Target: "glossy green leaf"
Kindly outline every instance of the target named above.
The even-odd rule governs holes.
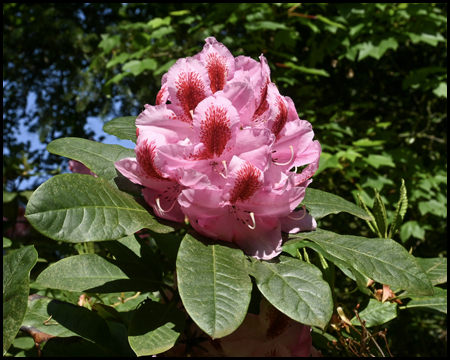
[[[3,248],[7,248],[11,246],[12,243],[10,239],[3,237]]]
[[[447,258],[416,258],[423,270],[424,270],[433,286],[438,284],[447,283]]]
[[[17,192],[10,192],[3,190],[3,203],[8,203],[12,201],[18,194]]]
[[[174,346],[177,340],[184,329],[186,316],[183,312],[175,307],[175,303],[171,303],[166,305],[151,301],[146,301],[135,311],[130,323],[128,331],[129,341],[132,348],[138,356],[145,356],[158,354],[168,350]]]
[[[347,268],[356,270],[374,281],[400,289],[407,290],[414,293],[426,295],[432,295],[433,291],[432,286],[426,275],[420,266],[418,261],[401,246],[396,242],[390,239],[374,238],[368,238],[346,235],[341,235],[328,231],[317,229],[316,231],[310,232],[304,232],[292,235],[286,245],[288,245],[300,240],[309,239],[322,247],[322,255],[328,259],[333,260],[339,263],[345,263]],[[324,256],[325,252],[329,256]]]
[[[366,320],[365,326],[370,327],[383,324],[397,317],[397,304],[395,303],[385,302],[383,303],[374,299],[370,299],[368,305],[363,310],[359,312],[360,319],[363,321]],[[351,323],[357,326],[362,326],[356,316],[352,318]]]
[[[171,232],[173,228],[160,224],[141,206],[129,195],[118,190],[104,179],[82,174],[61,174],[50,179],[39,187],[31,197],[26,209],[26,217],[36,230],[53,239],[74,243],[92,241],[112,240],[129,235],[143,228],[149,228],[156,232]]]
[[[153,251],[148,244],[137,235],[131,235],[124,238],[112,241],[101,242],[101,244],[107,248],[115,258],[116,260],[124,262],[139,264],[149,269],[157,280],[162,280],[162,267],[158,256]]]
[[[336,214],[342,212],[346,212],[365,220],[372,220],[372,218],[362,209],[356,205],[338,196],[319,190],[307,188],[305,192],[305,197],[300,205],[305,205],[309,212],[316,220],[324,217],[330,214]]]
[[[431,311],[436,311],[441,312],[447,314],[447,290],[435,287],[433,296],[425,296],[421,297],[413,295],[412,299],[406,306],[407,309],[419,309]]]
[[[187,312],[200,328],[213,338],[221,338],[234,332],[243,321],[249,304],[252,285],[245,266],[245,256],[241,250],[229,247],[222,244],[209,242],[194,232],[190,232],[183,238],[178,252],[177,263],[177,276],[180,295]]]
[[[156,243],[159,248],[166,257],[167,257],[171,264],[176,265],[176,260],[178,252],[182,239],[181,237],[175,234],[151,234]]]
[[[107,133],[116,136],[121,139],[126,140],[130,140],[136,143],[136,128],[135,123],[137,116],[127,116],[125,117],[121,117],[112,119],[103,126],[103,130]]]
[[[285,65],[293,69],[294,70],[304,73],[310,74],[313,75],[317,75],[327,77],[331,76],[330,75],[328,72],[322,69],[309,68],[307,67],[297,65],[291,62],[287,62],[283,65]]]
[[[317,20],[319,20],[327,24],[341,29],[346,30],[346,27],[343,25],[339,23],[333,21],[325,17],[320,15],[316,15]]]
[[[306,325],[313,325],[324,328],[330,319],[332,314],[333,304],[331,292],[329,285],[323,280],[321,271],[315,266],[300,260],[284,256],[279,256],[279,262],[257,261],[253,261],[253,270],[252,274],[255,278],[258,287],[261,292],[268,301],[279,310],[291,318]]]
[[[84,307],[53,299],[35,294],[28,296],[28,303],[27,312],[23,322],[22,326],[26,328],[35,329],[53,336],[64,337],[80,336],[86,339],[108,348],[113,346],[111,334],[105,320],[96,313]]]
[[[155,291],[159,289],[159,282],[149,270],[149,269],[139,264],[125,262],[99,256],[95,254],[84,254],[63,259],[51,265],[42,272],[36,280],[37,284],[49,288],[75,291],[105,293],[132,291]]]
[[[395,164],[392,160],[392,157],[387,155],[370,154],[368,157],[363,158],[363,161],[367,162],[370,165],[377,169],[383,166],[387,166],[395,168]]]
[[[12,251],[3,257],[3,354],[5,354],[18,332],[24,318],[27,306],[27,301],[29,290],[29,273],[36,263],[38,256],[34,246],[28,246]]]
[[[119,145],[111,145],[79,138],[62,138],[53,141],[47,145],[47,150],[52,153],[80,161],[97,175],[106,179],[111,183],[114,184],[114,180],[118,175],[114,163],[119,160],[129,157],[135,157],[135,153],[134,150],[125,148]]]

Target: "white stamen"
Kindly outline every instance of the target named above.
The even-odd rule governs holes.
[[[227,175],[223,175],[222,173],[219,173],[220,175],[226,179],[228,176],[228,172],[227,167],[225,159],[224,161],[222,161],[223,166],[224,164],[225,174]]]
[[[176,202],[176,200],[174,200],[171,207],[167,210],[163,210],[160,205],[160,200],[158,197],[156,200],[156,203],[159,209],[162,213],[170,212],[173,208]]]
[[[249,228],[253,230],[254,228],[255,230],[256,224],[254,216],[254,214],[255,213],[251,212],[249,214],[253,222],[253,226],[251,226],[247,224]]]
[[[302,206],[303,210],[303,215],[299,218],[295,218],[289,215],[287,216],[291,219],[296,220],[301,220],[305,217],[307,213],[305,207],[305,205]]]
[[[193,117],[193,110],[188,111],[190,112],[192,119]]]
[[[282,166],[287,165],[293,160],[294,156],[294,151],[292,146],[290,146],[291,152],[291,156],[290,160],[285,163],[280,163],[274,162],[275,165],[279,165]]]

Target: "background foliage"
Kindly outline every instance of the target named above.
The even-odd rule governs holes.
[[[404,223],[394,237],[417,257],[446,257],[447,189],[447,4],[390,4],[369,4],[63,4],[3,4],[3,59],[4,217],[4,235],[12,239],[11,250],[33,243],[40,257],[31,275],[31,282],[49,264],[69,255],[106,251],[99,246],[80,244],[72,245],[51,241],[27,227],[22,211],[31,192],[18,192],[21,181],[29,177],[36,179],[32,190],[50,176],[61,171],[63,158],[49,154],[46,150],[30,152],[31,144],[20,137],[18,131],[21,125],[31,132],[38,132],[42,143],[65,136],[92,137],[84,128],[88,116],[102,116],[107,120],[117,116],[138,115],[145,103],[154,104],[162,75],[178,58],[192,55],[200,51],[207,36],[214,36],[228,47],[234,56],[242,54],[256,58],[263,52],[271,68],[271,77],[282,93],[293,98],[300,117],[311,122],[323,149],[321,164],[310,187],[333,193],[354,202],[358,192],[369,208],[373,208],[374,188],[380,193],[391,219],[398,199],[401,179],[405,180],[409,201]],[[446,319],[443,315],[404,310],[394,322],[387,324],[392,354],[440,356],[446,349]],[[335,232],[363,236],[374,236],[362,220],[339,214],[325,218],[318,226]],[[340,301],[352,310],[359,299],[355,294],[348,295],[350,285],[344,281],[335,283]],[[78,296],[65,290],[50,296],[76,304]],[[14,354],[28,348],[18,345],[10,350]],[[35,288],[34,292],[49,296],[48,290]],[[35,106],[28,106],[29,96],[37,98]]]

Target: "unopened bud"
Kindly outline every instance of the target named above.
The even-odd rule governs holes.
[[[346,316],[342,308],[340,307],[338,307],[337,310],[338,313],[343,322],[349,325],[351,325],[351,323]]]

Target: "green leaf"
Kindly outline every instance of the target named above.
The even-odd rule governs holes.
[[[145,267],[139,264],[125,262],[99,256],[95,254],[83,254],[63,259],[51,265],[42,272],[35,281],[38,285],[50,288],[73,291],[105,293],[132,291],[149,291],[151,292],[159,290],[159,282],[151,272]]]
[[[370,327],[374,326],[381,325],[397,317],[397,304],[395,303],[386,302],[382,303],[374,299],[370,299],[368,304],[359,314],[362,321],[366,320],[365,326]],[[361,326],[361,324],[355,316],[351,321],[352,325]]]
[[[158,354],[168,350],[174,346],[177,340],[184,329],[186,316],[183,312],[175,307],[175,303],[171,303],[166,305],[151,301],[145,301],[134,313],[130,323],[128,332],[129,342],[132,348],[138,356],[145,356]]]
[[[324,217],[330,214],[336,214],[342,212],[346,212],[365,220],[372,220],[372,218],[362,209],[356,205],[338,196],[322,191],[310,188],[307,188],[305,192],[305,197],[301,204],[306,206],[310,213],[316,220]]]
[[[434,94],[438,97],[448,98],[447,97],[447,83],[445,82],[441,82],[433,91]]]
[[[155,278],[160,281],[162,278],[162,267],[158,256],[153,251],[148,244],[137,235],[131,235],[124,238],[112,241],[107,241],[100,243],[104,246],[113,254],[116,260],[132,263],[139,264],[149,269],[153,274]]]
[[[433,286],[438,284],[447,283],[447,258],[416,258],[423,270],[424,270]]]
[[[3,257],[3,354],[5,354],[18,332],[24,318],[27,306],[27,301],[29,290],[29,273],[36,263],[38,256],[34,246],[28,246],[12,251]]]
[[[425,235],[425,229],[416,221],[408,221],[401,225],[400,232],[400,238],[402,242],[403,243],[404,243],[412,236],[415,238],[423,240]]]
[[[407,210],[408,204],[407,191],[405,185],[404,179],[402,179],[402,184],[400,188],[400,196],[391,226],[388,237],[391,238],[396,234],[401,225]]]
[[[300,260],[284,256],[279,256],[280,263],[253,260],[253,271],[252,275],[255,277],[258,288],[267,300],[279,310],[291,318],[306,325],[313,325],[324,328],[330,319],[332,314],[333,306],[331,291],[329,285],[323,280],[321,271],[315,266]]]
[[[22,326],[26,328],[35,329],[53,336],[64,338],[78,336],[91,341],[108,348],[114,348],[110,331],[104,319],[94,312],[86,308],[65,302],[41,296],[37,294],[33,294],[28,297],[28,303],[27,312],[23,322]]]
[[[395,168],[395,164],[392,160],[392,156],[388,155],[381,155],[371,154],[367,157],[362,159],[370,165],[377,169],[382,166],[386,166],[393,167]]]
[[[7,238],[3,237],[3,248],[7,248],[11,246],[12,244],[11,240]]]
[[[182,239],[180,236],[173,234],[151,234],[156,243],[159,248],[173,266],[176,266],[176,261],[178,252]]]
[[[387,238],[387,227],[388,229],[387,216],[385,206],[377,190],[375,189],[374,188],[375,194],[375,196],[373,210],[373,215],[375,219],[379,233],[378,235],[383,238]]]
[[[425,296],[421,297],[417,296],[412,296],[411,295],[412,299],[406,306],[407,309],[416,309],[416,308],[424,310],[441,312],[447,314],[447,289],[442,289],[434,286],[434,296]]]
[[[171,19],[170,15],[164,18],[164,19],[157,17],[151,20],[146,24],[154,29],[157,29],[158,27],[163,26],[170,25]],[[171,15],[173,15],[172,12]]]
[[[112,67],[117,64],[121,64],[128,60],[130,56],[130,54],[128,53],[120,53],[120,54],[112,59],[106,64],[106,68],[108,69]]]
[[[317,20],[319,20],[327,24],[341,29],[346,30],[346,27],[343,25],[339,23],[333,21],[321,15],[316,15]]]
[[[45,344],[41,344],[42,351],[41,356],[44,357],[67,357],[69,353],[71,357],[109,357],[112,355],[105,351],[106,350],[96,344],[77,336],[73,336],[71,337],[64,337],[62,338],[56,337],[48,339]]]
[[[283,24],[284,23],[269,21],[257,21],[255,22],[246,22],[245,24],[246,30],[252,32],[252,31],[267,30],[271,30],[273,31],[281,29],[286,30],[290,29]]]
[[[115,184],[114,180],[118,175],[114,164],[115,162],[124,158],[136,156],[134,150],[128,149],[118,145],[110,145],[79,138],[69,138],[56,139],[47,145],[47,150],[52,153],[70,158],[81,162],[85,165],[97,175],[106,179],[112,184]]]
[[[304,232],[289,236],[292,240],[287,241],[284,245],[289,245],[300,240],[308,239],[321,246],[322,250],[321,254],[328,259],[340,263],[345,262],[347,268],[356,270],[374,281],[396,288],[405,290],[422,295],[432,295],[433,291],[432,286],[417,260],[400,245],[396,242],[390,239],[372,238],[368,238],[346,235],[341,235],[328,231],[317,229],[316,231],[310,232]],[[329,256],[324,256],[325,252]]]
[[[250,300],[252,285],[245,266],[245,256],[241,250],[222,245],[223,244],[209,242],[195,232],[189,232],[184,238],[179,248],[177,262],[177,273],[179,292],[186,310],[199,327],[214,339],[223,337],[235,331],[244,320]]]
[[[130,235],[143,228],[149,228],[156,232],[171,232],[173,228],[160,224],[141,206],[129,195],[118,190],[104,179],[82,174],[61,174],[50,179],[39,187],[31,197],[26,209],[25,215],[34,228],[46,236],[58,240],[75,243],[81,242],[111,240]]]
[[[103,49],[104,53],[109,53],[116,46],[120,44],[120,35],[117,35],[111,36],[108,34],[101,34],[102,40],[99,44],[98,47]]]
[[[103,131],[124,140],[130,140],[136,143],[136,128],[135,123],[137,116],[127,116],[125,117],[115,118],[106,123],[103,127]]]
[[[157,66],[157,62],[153,59],[145,59],[143,60],[132,60],[123,65],[122,70],[125,71],[129,70],[134,76],[137,76],[146,70],[155,70]]]
[[[3,190],[3,203],[8,203],[12,201],[18,194],[17,192],[10,192]]]
[[[357,146],[366,147],[370,147],[383,145],[386,141],[384,140],[372,140],[365,138],[366,139],[361,139],[357,141],[352,142],[352,145]]]
[[[331,76],[330,75],[328,72],[322,69],[309,68],[302,66],[297,65],[291,62],[287,62],[283,65],[285,65],[295,70],[305,73],[327,77]]]

